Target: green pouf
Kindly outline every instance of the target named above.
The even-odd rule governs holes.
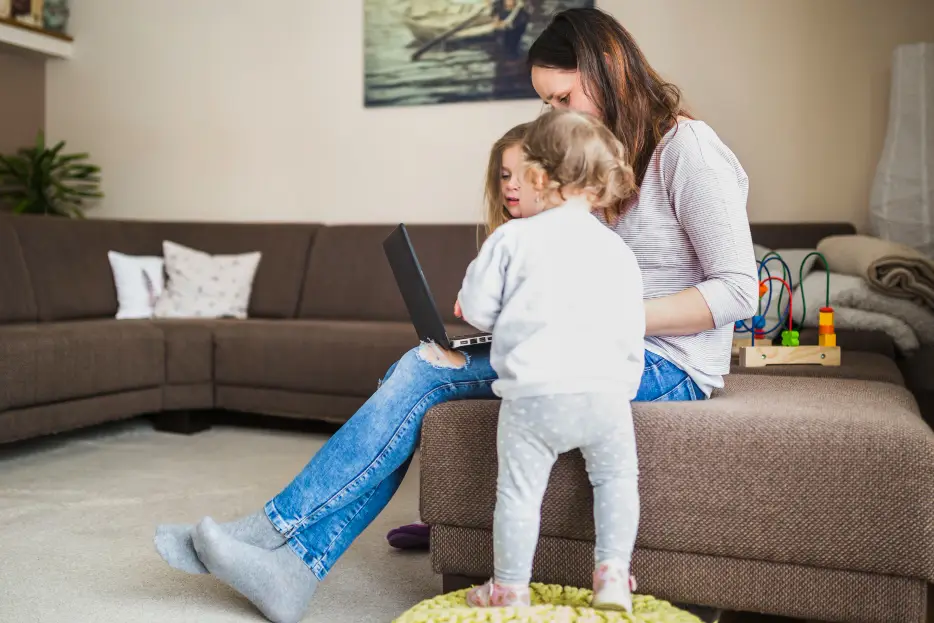
[[[578,588],[531,583],[531,606],[519,608],[471,608],[466,605],[465,597],[468,589],[453,592],[421,602],[395,620],[393,623],[576,623],[702,623],[699,618],[666,602],[647,595],[633,595],[633,613],[597,610],[590,607],[592,591]]]

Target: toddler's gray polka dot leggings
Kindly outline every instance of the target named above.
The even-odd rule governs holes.
[[[497,438],[498,462],[497,496],[494,517],[494,579],[499,584],[524,585],[530,582],[533,558],[539,534],[541,505],[552,467],[559,454],[579,447],[585,460],[590,481],[594,489],[594,516],[596,532],[595,563],[614,561],[628,569],[635,541],[639,518],[638,471],[635,438],[630,403],[623,394],[561,394],[501,401]]]

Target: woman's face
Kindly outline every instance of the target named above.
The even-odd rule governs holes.
[[[521,146],[517,144],[506,149],[502,155],[502,167],[501,188],[507,210],[513,218],[522,218],[533,216],[542,210],[535,200],[536,194],[530,184],[521,182],[524,175],[524,161]]]
[[[570,109],[590,114],[602,119],[599,109],[587,95],[584,90],[580,72],[576,70],[573,71],[533,66],[531,73],[531,77],[534,89],[545,103],[556,109]]]

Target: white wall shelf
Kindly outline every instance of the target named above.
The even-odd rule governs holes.
[[[71,37],[56,33],[51,33],[8,19],[0,18],[0,45],[9,46],[53,58],[65,59],[71,58],[73,51],[73,41]]]

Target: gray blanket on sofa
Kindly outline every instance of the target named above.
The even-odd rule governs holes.
[[[831,273],[830,277],[829,302],[834,309],[835,328],[840,329],[879,331],[888,334],[902,353],[911,354],[921,345],[934,344],[934,312],[912,301],[889,296],[873,289],[863,277]],[[817,271],[806,276],[803,283],[796,287],[793,302],[793,314],[796,321],[807,327],[818,327],[818,309],[826,303],[826,275],[824,271]]]
[[[864,278],[872,289],[891,297],[911,301],[934,311],[934,262],[911,247],[873,237],[861,235],[842,235],[827,237],[819,243],[817,249],[825,256],[831,272]]]

